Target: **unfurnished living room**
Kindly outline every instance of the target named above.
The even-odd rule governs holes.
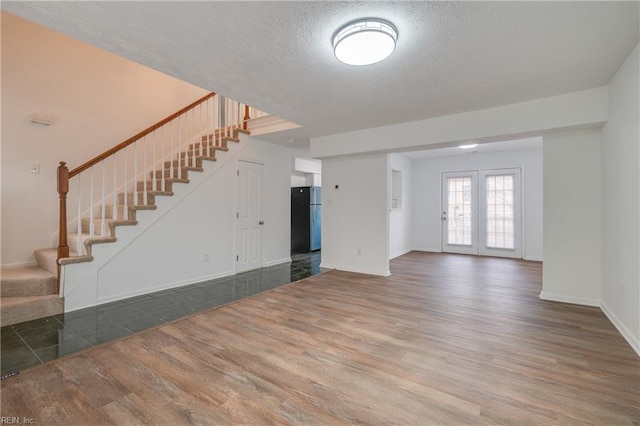
[[[1,1],[1,130],[0,423],[79,425],[302,424],[443,425],[478,424],[640,425],[640,2],[296,2],[53,2]],[[314,221],[313,247],[303,253],[293,244],[294,192],[314,194],[302,219]]]

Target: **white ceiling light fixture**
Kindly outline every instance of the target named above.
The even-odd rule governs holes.
[[[478,146],[478,144],[469,144],[465,145],[460,145],[459,148],[464,149],[470,149],[474,148]]]
[[[381,61],[386,58],[395,50],[398,33],[394,25],[387,21],[376,18],[366,18],[353,21],[341,27],[333,36],[333,41],[334,53],[337,59],[346,64],[358,66],[370,65]]]

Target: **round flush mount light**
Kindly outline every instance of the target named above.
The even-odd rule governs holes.
[[[459,148],[464,149],[470,149],[474,148],[478,146],[478,144],[469,144],[465,145],[459,145]]]
[[[334,35],[332,40],[334,49],[334,53],[337,59],[346,64],[358,66],[370,65],[381,61],[386,58],[395,50],[398,33],[394,25],[385,20],[374,18],[367,18],[351,22],[338,29]]]

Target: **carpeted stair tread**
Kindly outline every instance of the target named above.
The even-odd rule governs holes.
[[[53,248],[49,248],[45,249],[38,249],[34,252],[36,260],[38,266],[48,271],[53,274],[57,275],[57,249]]]
[[[16,297],[39,296],[55,294],[57,286],[57,276],[48,271],[37,266],[7,269],[2,269],[0,281],[0,297]]]
[[[11,325],[44,317],[61,314],[64,310],[64,299],[54,294],[52,295],[21,297],[4,297],[0,298],[0,326]]]
[[[44,248],[42,249],[38,249],[34,252],[36,259],[37,264],[40,268],[44,269],[57,276],[57,248]],[[80,257],[79,253],[71,249],[71,246],[69,255],[71,258]],[[70,239],[68,236],[68,243]]]

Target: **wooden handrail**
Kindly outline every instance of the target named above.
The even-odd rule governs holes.
[[[164,125],[203,102],[216,95],[212,92],[190,104],[153,125],[130,138],[115,146],[94,158],[75,168],[68,173],[68,177],[72,178],[87,169],[107,158],[119,151],[130,145],[136,141]]]

